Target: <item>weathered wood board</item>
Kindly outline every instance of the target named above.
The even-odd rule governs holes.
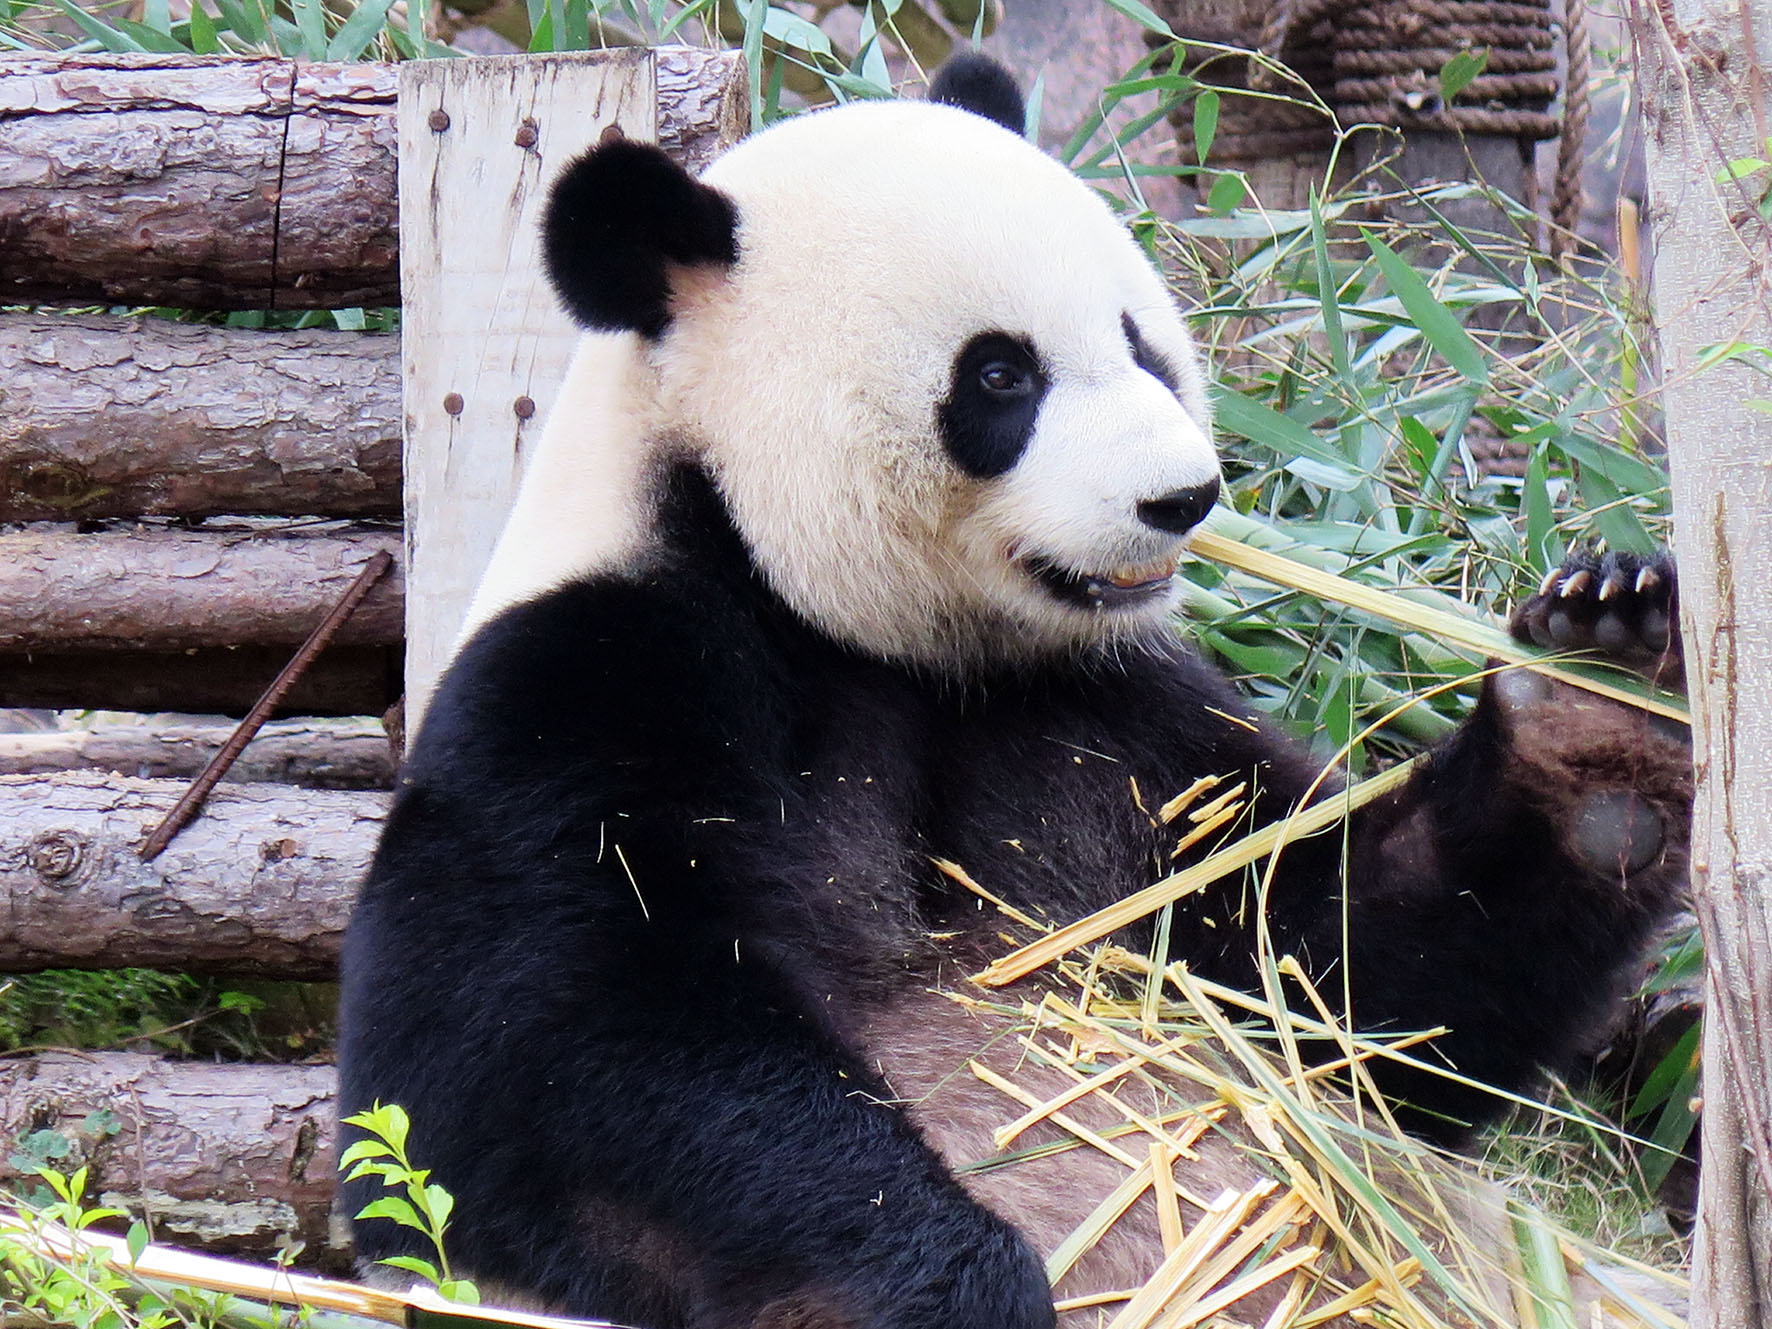
[[[413,728],[451,647],[515,492],[528,446],[538,436],[576,340],[576,330],[554,299],[542,273],[538,228],[549,185],[562,167],[613,125],[632,140],[656,140],[656,84],[650,52],[623,50],[539,58],[510,57],[414,62],[401,66],[400,96],[405,498],[407,554],[406,687],[409,723]]]

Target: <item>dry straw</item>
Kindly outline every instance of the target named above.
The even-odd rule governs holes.
[[[1298,1329],[1333,1323],[1435,1329],[1498,1326],[1538,1329],[1676,1329],[1683,1321],[1659,1305],[1683,1297],[1680,1281],[1589,1249],[1545,1219],[1403,1133],[1374,1096],[1353,1097],[1326,1082],[1381,1056],[1427,1065],[1406,1052],[1439,1030],[1377,1042],[1339,1028],[1296,965],[1279,966],[1320,1014],[1304,1015],[1108,944],[1066,955],[1042,979],[1041,995],[1013,1006],[954,996],[1014,1021],[1011,1073],[973,1060],[970,1071],[1003,1096],[1004,1123],[994,1135],[997,1149],[1013,1151],[1032,1127],[1043,1124],[1061,1140],[983,1163],[1009,1167],[1065,1149],[1092,1149],[1125,1169],[1124,1177],[1050,1254],[1046,1271],[1056,1286],[1118,1225],[1135,1224],[1145,1246],[1165,1253],[1155,1273],[1140,1287],[1086,1290],[1057,1302],[1068,1324],[1117,1329],[1189,1329],[1203,1325]],[[1248,1182],[1208,1195],[1193,1190],[1189,1166],[1207,1149],[1238,1154]],[[1341,1055],[1308,1065],[1275,1046],[1332,1039]],[[1030,1088],[1036,1073],[1057,1069],[1072,1081],[1058,1093]],[[1160,992],[1155,1022],[1145,1018],[1152,987]],[[998,1042],[992,1061],[1001,1067],[1005,1045]]]

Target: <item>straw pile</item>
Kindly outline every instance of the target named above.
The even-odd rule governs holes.
[[[1091,1151],[1119,1166],[1121,1179],[1047,1259],[1068,1329],[1191,1329],[1195,1326],[1301,1329],[1330,1324],[1392,1325],[1426,1329],[1472,1326],[1668,1329],[1684,1321],[1663,1306],[1684,1299],[1679,1280],[1593,1251],[1398,1129],[1375,1092],[1349,1095],[1330,1080],[1360,1080],[1362,1065],[1374,1056],[1405,1057],[1433,1031],[1381,1043],[1341,1031],[1290,960],[1273,966],[1317,1008],[1307,1016],[1201,979],[1176,963],[1163,968],[1111,944],[1060,960],[1039,993],[1009,1004],[948,993],[1013,1031],[967,1063],[969,1073],[1002,1097],[1002,1121],[992,1140],[999,1152],[958,1169],[974,1181],[1068,1150]],[[1162,1252],[1160,1266],[1141,1286],[1079,1287],[1075,1274],[1093,1250],[1113,1239]],[[1341,1056],[1323,1059],[1323,1039],[1335,1040]],[[1054,1072],[1069,1084],[1051,1093]]]

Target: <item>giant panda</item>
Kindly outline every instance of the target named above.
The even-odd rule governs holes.
[[[977,1009],[946,998],[999,949],[998,918],[933,865],[948,859],[1019,910],[1068,922],[1169,872],[1173,838],[1138,806],[1216,774],[1249,781],[1252,826],[1289,813],[1320,773],[1318,760],[1264,724],[1173,634],[1177,560],[1220,489],[1203,373],[1171,293],[1102,199],[1022,139],[1020,95],[1000,68],[974,56],[944,70],[927,102],[854,104],[806,115],[755,134],[694,179],[652,146],[609,140],[572,164],[555,185],[544,224],[547,273],[585,335],[453,656],[418,731],[345,943],[340,1059],[344,1110],[397,1101],[412,1114],[414,1155],[457,1199],[449,1240],[456,1265],[536,1304],[646,1329],[1042,1329],[1055,1321],[1040,1256],[1101,1197],[1084,1173],[953,1172],[991,1149],[984,1108],[951,1071],[990,1040]],[[1569,1057],[1674,896],[1683,875],[1689,776],[1678,736],[1528,674],[1502,674],[1413,781],[1336,833],[1291,844],[1273,877],[1265,925],[1366,1030],[1446,1028],[1436,1052],[1464,1081],[1388,1066],[1381,1082],[1418,1133],[1446,1141],[1495,1110],[1469,1079],[1516,1090]],[[1519,633],[1651,661],[1669,644],[1672,565],[1610,556],[1565,567],[1515,615]],[[1227,880],[1175,910],[1169,953],[1224,984],[1255,985],[1255,921],[1241,880]],[[356,1227],[364,1261],[406,1250],[407,1230],[376,1220]],[[1125,1287],[1145,1251],[1099,1273]]]

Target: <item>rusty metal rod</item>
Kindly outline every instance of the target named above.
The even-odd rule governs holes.
[[[286,665],[138,851],[143,862],[155,859],[185,825],[194,818],[213,789],[286,695],[382,576],[390,569],[394,561],[388,551],[379,550],[369,559],[355,580]]]

